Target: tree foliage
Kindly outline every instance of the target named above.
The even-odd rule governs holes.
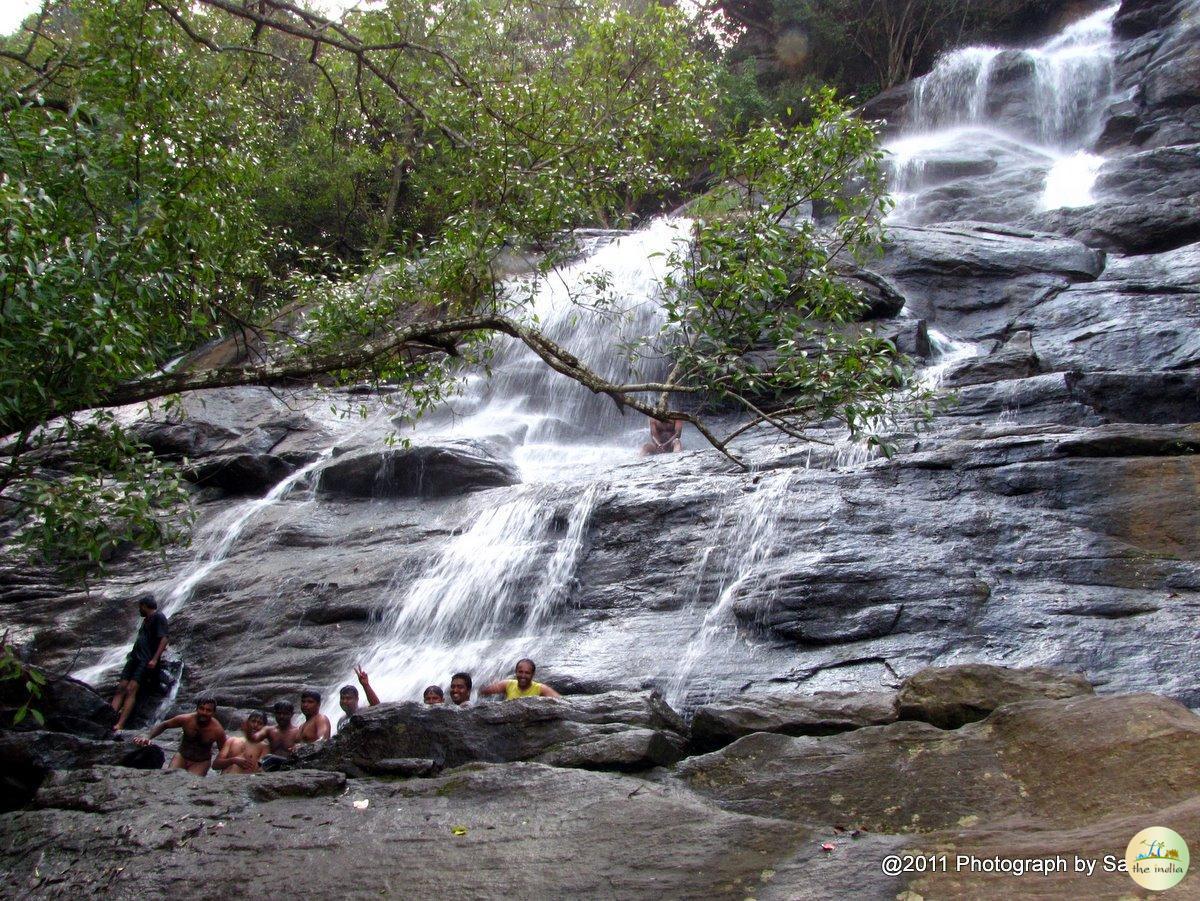
[[[770,426],[796,436],[832,417],[857,430],[882,411],[905,379],[892,346],[836,328],[854,317],[859,300],[833,273],[837,259],[867,253],[877,240],[883,196],[873,132],[823,92],[806,101],[813,116],[803,127],[765,126],[718,142],[716,70],[698,50],[694,24],[675,9],[655,3],[390,0],[385,7],[332,21],[285,0],[61,0],[0,50],[0,433],[5,434],[0,500],[27,546],[55,559],[97,562],[130,541],[153,547],[179,532],[172,512],[187,497],[176,472],[141,448],[109,408],[220,386],[389,382],[417,413],[442,399],[462,359],[484,359],[496,333],[524,342],[554,369],[636,411],[691,421],[732,458],[736,450],[707,426],[705,404],[735,405],[749,416],[745,428]],[[725,214],[697,221],[693,248],[678,260],[666,331],[644,342],[671,357],[669,372],[637,383],[612,383],[539,331],[503,283],[498,260],[515,249],[538,249],[537,277],[548,277],[570,245],[570,228],[619,218],[648,199],[669,194],[700,163],[732,186]],[[229,333],[254,336],[270,356],[218,369],[174,368],[172,357]],[[797,214],[816,204],[826,211],[821,224]],[[772,351],[770,364],[752,361],[763,346]]]

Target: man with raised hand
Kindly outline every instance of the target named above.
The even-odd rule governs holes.
[[[359,691],[352,685],[348,684],[341,687],[339,691],[339,704],[344,714],[337,722],[336,731],[340,733],[351,717],[358,711],[360,704]],[[355,665],[354,671],[370,706],[375,706],[380,703],[380,699],[370,684],[368,675],[361,666]]]
[[[547,697],[558,698],[562,696],[549,686],[533,681],[536,666],[530,658],[522,658],[515,666],[515,679],[498,681],[480,689],[480,695],[504,695],[506,700],[530,697]]]
[[[212,698],[202,697],[197,700],[195,713],[176,716],[154,726],[146,736],[135,738],[134,743],[143,746],[149,746],[153,739],[166,730],[177,728],[182,730],[179,748],[169,764],[167,769],[184,769],[195,775],[206,776],[211,765],[213,750],[224,746],[226,739],[225,731],[216,717],[216,703]]]

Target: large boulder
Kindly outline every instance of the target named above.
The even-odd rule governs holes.
[[[131,415],[136,417],[130,429],[159,456],[169,459],[200,459],[211,455],[270,454],[286,458],[290,454],[311,453],[313,441],[324,433],[323,427],[302,408],[326,409],[330,401],[323,395],[299,394],[285,401],[268,388],[244,387],[191,392],[184,395],[178,406],[152,406],[148,412],[142,408],[131,408]]]
[[[1150,423],[1183,423],[1200,421],[1200,371],[1179,371],[1074,373],[1069,380],[1073,396],[1107,418],[1127,422]]]
[[[165,761],[165,753],[156,745],[142,746],[126,742],[93,740],[65,733],[40,730],[36,731],[0,732],[0,810],[9,810],[24,805],[32,798],[49,773],[55,771],[84,769],[100,765],[125,767],[137,769],[160,769]]]
[[[983,664],[964,664],[951,666],[927,668],[907,678],[900,688],[897,699],[899,719],[920,720],[945,729],[953,729],[984,718],[1000,706],[1019,701],[1038,699],[1060,699],[1093,693],[1092,685],[1081,675],[1051,668],[1038,667],[1017,669]]]
[[[1149,203],[1118,201],[1101,201],[1091,207],[1065,208],[1031,214],[1017,222],[1020,226],[1053,233],[1077,240],[1090,247],[1112,252],[1132,254],[1156,253],[1171,249],[1200,239],[1200,212],[1192,201],[1184,200],[1171,200]]]
[[[860,318],[866,320],[885,318],[896,316],[904,307],[905,299],[896,288],[885,278],[856,264],[851,260],[839,257],[834,260],[833,268],[839,277],[852,288],[861,293],[865,306]]]
[[[1200,141],[1200,24],[1190,0],[1126,0],[1115,20],[1114,31],[1126,40],[1119,48],[1115,61],[1114,96],[1120,98],[1112,107],[1098,146],[1105,151],[1129,145],[1145,148]]]
[[[532,698],[462,707],[416,703],[382,704],[358,713],[326,746],[301,749],[296,756],[296,766],[338,770],[351,775],[374,772],[378,761],[425,759],[450,768],[472,762],[540,761],[562,766],[595,769],[632,770],[673,763],[681,757],[686,743],[686,726],[677,713],[655,694],[614,692],[566,699]]]
[[[769,732],[794,736],[835,734],[868,726],[891,723],[897,719],[896,696],[894,692],[869,691],[865,692],[816,692],[809,694],[771,694],[749,695],[719,700],[696,709],[692,723],[692,743],[697,750],[708,751],[720,748],[744,736],[757,732]]]
[[[1104,269],[1105,255],[1076,241],[1016,229],[973,223],[961,223],[933,228],[896,226],[889,229],[887,253],[873,268],[893,282],[906,299],[909,313],[928,319],[932,326],[951,320],[955,335],[975,338],[996,337],[1007,332],[1014,317],[1074,283],[1093,281]]]
[[[1031,331],[1033,351],[1044,370],[1123,371],[1189,370],[1200,364],[1200,334],[1195,327],[1197,295],[1193,289],[1161,281],[1154,284],[1132,282],[1113,273],[1096,282],[1073,285],[1014,318],[1013,327]],[[1173,253],[1180,266],[1184,264],[1184,250],[1193,252],[1196,244]]]
[[[32,668],[45,679],[36,698],[31,698],[24,685],[25,679],[0,680],[0,726],[9,729],[19,727],[14,722],[16,714],[27,702],[41,717],[41,724],[33,715],[27,715],[19,725],[27,729],[40,728],[94,738],[109,737],[117,714],[106,700],[85,683],[69,677],[51,675],[37,668]]]
[[[1010,379],[1022,379],[1037,374],[1039,366],[1037,358],[1033,351],[1030,331],[1017,331],[989,354],[972,357],[950,367],[945,374],[943,383],[952,386],[962,386],[978,384],[988,384]]]
[[[1200,143],[1158,148],[1118,157],[1105,163],[1099,172],[1094,188],[1095,195],[1107,201],[1119,200],[1149,204],[1167,201],[1193,201],[1200,192]]]
[[[678,777],[691,789],[738,813],[788,817],[804,823],[853,824],[874,832],[918,832],[1021,817],[1045,827],[1075,828],[1111,816],[1145,813],[1172,805],[1195,793],[1195,773],[1200,765],[1200,718],[1180,704],[1155,695],[1104,697],[1086,695],[1058,701],[1042,700],[1003,705],[984,720],[949,732],[922,722],[902,722],[823,737],[791,737],[764,732],[748,736],[719,751],[681,762]]]
[[[1120,38],[1127,39],[1139,37],[1149,32],[1167,25],[1171,22],[1179,4],[1179,0],[1122,0],[1113,24],[1114,34]]]
[[[420,445],[403,448],[350,452],[338,457],[319,471],[317,491],[324,495],[366,498],[402,497],[439,497],[520,483],[520,473],[498,444],[480,441],[456,441],[438,445]]]
[[[246,453],[220,454],[207,457],[188,469],[185,474],[190,480],[203,487],[217,487],[229,494],[261,496],[269,492],[271,488],[296,471],[296,464],[273,453]]]

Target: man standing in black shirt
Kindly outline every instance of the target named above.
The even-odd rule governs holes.
[[[168,620],[159,610],[157,602],[152,594],[146,593],[136,598],[139,612],[143,619],[132,648],[126,660],[112,705],[119,715],[113,731],[122,730],[134,706],[140,685],[158,676],[160,659],[168,644]]]

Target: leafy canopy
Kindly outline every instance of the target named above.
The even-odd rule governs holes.
[[[645,414],[690,420],[732,458],[735,434],[763,425],[796,435],[832,416],[856,431],[879,414],[906,380],[890,344],[838,328],[856,317],[860,300],[836,275],[838,261],[867,253],[877,240],[883,193],[873,132],[824,93],[811,98],[812,121],[790,129],[769,125],[719,140],[715,67],[698,51],[692,24],[675,9],[654,3],[397,0],[336,23],[284,0],[71,0],[52,4],[0,54],[0,432],[6,435],[0,487],[8,525],[27,546],[57,560],[95,563],[132,541],[150,547],[177,537],[181,520],[171,514],[188,495],[177,472],[140,446],[119,415],[94,411],[220,385],[390,382],[415,413],[439,401],[453,384],[457,359],[484,359],[496,333],[522,341],[562,374]],[[729,186],[724,214],[697,219],[694,246],[677,263],[665,332],[645,339],[671,359],[668,373],[635,383],[613,384],[540,332],[503,289],[501,259],[514,251],[539,250],[536,276],[547,277],[568,251],[570,228],[613,220],[675,192],[700,164]],[[174,367],[173,357],[230,334],[257,352],[221,368]],[[734,435],[716,436],[704,416],[713,405],[739,408],[748,418]],[[311,201],[324,212],[310,219],[294,214]],[[822,224],[800,214],[816,206]]]

